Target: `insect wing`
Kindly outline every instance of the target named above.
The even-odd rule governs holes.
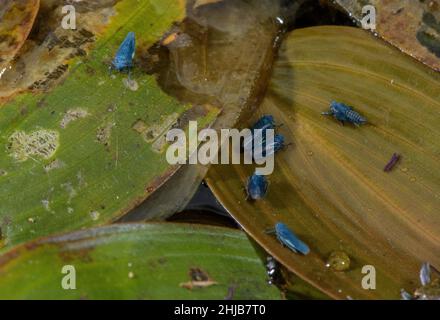
[[[255,200],[264,197],[267,191],[268,183],[265,176],[253,174],[248,180],[247,192],[249,196],[250,197]]]
[[[253,125],[251,129],[253,130],[258,129],[274,129],[275,125],[274,119],[273,116],[269,115],[264,115]]]
[[[299,252],[305,255],[307,255],[310,251],[309,247],[296,236],[287,226],[282,223],[277,223],[275,227],[277,236],[281,243],[282,243],[290,249],[295,252]]]
[[[116,69],[120,70],[124,68],[131,67],[135,52],[135,34],[131,31],[126,37],[120,46],[117,52],[114,60],[113,63]]]
[[[423,263],[421,268],[420,271],[420,283],[424,286],[428,285],[431,281],[431,276],[430,265],[428,262],[424,262],[426,263]]]
[[[408,292],[403,289],[401,289],[401,294],[402,300],[413,300],[413,299],[412,295],[408,293]]]

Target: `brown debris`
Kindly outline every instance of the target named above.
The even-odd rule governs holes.
[[[189,290],[191,290],[194,288],[201,288],[208,287],[213,285],[217,285],[218,283],[209,277],[209,276],[206,272],[199,268],[191,268],[189,272],[190,278],[191,280],[187,282],[182,283],[181,282],[179,286],[185,288]]]

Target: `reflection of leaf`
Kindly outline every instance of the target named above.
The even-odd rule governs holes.
[[[4,69],[13,58],[22,46],[26,39],[32,27],[39,8],[40,2],[39,0],[2,0],[0,4],[0,79],[5,71]]]
[[[288,268],[333,297],[342,298],[398,298],[400,288],[414,288],[418,286],[418,270],[422,261],[429,261],[435,266],[440,266],[440,216],[438,212],[440,205],[440,131],[439,75],[372,37],[362,30],[344,27],[317,27],[294,31],[285,41],[275,66],[271,85],[260,112],[272,114],[282,126],[278,129],[292,145],[276,155],[275,172],[269,177],[270,183],[268,195],[265,200],[253,203],[245,201],[243,186],[252,169],[244,166],[216,166],[210,171],[208,183],[226,208],[255,239]],[[299,256],[282,247],[275,238],[265,233],[277,221],[284,221],[311,247],[309,256]],[[331,100],[345,102],[367,117],[370,123],[359,128],[350,125],[342,126],[333,119],[321,116],[321,112],[327,110]],[[338,250],[346,252],[351,258],[351,268],[344,272],[333,272],[324,266],[330,253]],[[363,290],[361,286],[362,275],[361,270],[363,265],[373,265],[377,272],[377,290]],[[392,172],[386,173],[382,170],[394,151],[402,154],[402,160]]]
[[[234,127],[242,113],[252,112],[266,88],[278,42],[281,26],[273,22],[280,13],[280,2],[272,0],[236,0],[218,2],[202,1],[205,5],[196,7],[181,24],[177,25],[170,32],[172,41],[168,46],[166,55],[170,63],[160,71],[159,82],[161,87],[183,101],[217,104],[222,106],[222,112],[211,127],[216,130]],[[170,213],[180,211],[191,198],[208,170],[208,166],[196,165],[185,166],[141,206],[127,216],[129,220],[145,218],[149,219],[163,217]],[[165,40],[171,37],[165,36]]]
[[[275,287],[267,285],[265,270],[254,249],[243,232],[230,229],[192,225],[166,223],[168,224],[124,224],[83,231],[61,236],[40,240],[15,248],[0,259],[0,298],[61,299],[223,299],[227,296],[229,287],[234,287],[233,299],[275,299],[281,296]],[[64,290],[60,284],[62,276],[61,271],[64,265],[74,266],[76,273],[76,290]],[[215,285],[200,287],[193,287],[189,290],[179,285],[188,281],[216,281]]]
[[[86,58],[73,60],[65,80],[50,92],[38,94],[22,94],[0,108],[0,143],[3,151],[0,155],[0,211],[2,235],[5,244],[12,245],[46,234],[109,222],[120,216],[143,200],[178,169],[168,164],[164,150],[166,146],[164,134],[172,126],[186,127],[188,120],[198,120],[201,128],[214,120],[220,109],[209,105],[183,105],[161,91],[153,77],[144,73],[138,67],[133,70],[132,77],[139,85],[137,92],[124,87],[123,80],[128,76],[121,73],[109,74],[108,66],[119,45],[129,31],[135,31],[140,50],[150,47],[176,20],[183,18],[184,4],[171,0],[141,1],[127,0],[118,2],[115,8],[117,13],[103,35],[99,37],[93,49]]]

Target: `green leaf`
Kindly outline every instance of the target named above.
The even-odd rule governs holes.
[[[232,299],[276,299],[280,297],[279,291],[266,283],[265,269],[251,244],[243,232],[224,228],[168,223],[156,224],[118,224],[40,240],[17,247],[0,258],[0,298],[5,299],[218,299],[222,300],[227,296],[229,291],[233,291]],[[74,266],[76,278],[76,290],[64,290],[61,285],[63,277],[71,275],[70,271],[63,275],[61,271],[64,265]],[[191,280],[190,269],[198,271],[200,279],[206,276],[216,284],[188,289],[183,285]],[[69,279],[65,279],[65,283],[70,284]]]
[[[428,261],[435,266],[440,266],[439,244],[440,234],[440,169],[439,75],[362,30],[348,27],[313,27],[294,31],[285,40],[274,68],[273,77],[266,98],[254,120],[263,114],[272,114],[281,126],[277,130],[284,135],[289,146],[275,156],[275,171],[269,178],[269,192],[263,201],[249,202],[245,200],[244,184],[254,168],[247,166],[214,166],[210,172],[208,183],[222,203],[256,241],[293,272],[334,298],[375,299],[397,299],[402,287],[411,292],[419,287],[418,272],[422,262]],[[296,254],[283,247],[274,236],[266,233],[278,220],[286,223],[312,250],[306,257]],[[322,116],[321,112],[327,111],[332,100],[346,103],[368,119],[369,123],[363,126],[341,125],[333,118]],[[347,271],[334,271],[324,266],[333,251],[344,251],[350,257],[351,263]],[[364,265],[373,265],[376,272],[376,290],[365,290],[362,286]],[[387,173],[382,170],[395,151],[403,156],[393,171]]]
[[[149,1],[125,0],[117,3],[114,9],[116,14],[87,57],[74,59],[69,65],[69,75],[58,85],[46,93],[23,93],[1,107],[0,112],[0,219],[3,242],[7,247],[43,235],[111,222],[136,206],[172,175],[179,167],[168,164],[165,153],[166,145],[164,134],[171,126],[179,126],[185,130],[188,120],[197,120],[200,128],[213,122],[220,110],[208,104],[200,105],[185,105],[164,93],[159,87],[154,77],[145,73],[137,66],[131,76],[140,87],[134,91],[123,85],[128,75],[115,72],[110,76],[108,67],[120,44],[130,30],[136,33],[139,56],[154,43],[176,21],[184,17],[184,3],[172,0],[155,0]]]

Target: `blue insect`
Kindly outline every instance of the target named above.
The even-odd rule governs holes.
[[[357,126],[364,124],[368,121],[358,113],[351,108],[353,107],[348,106],[343,103],[332,101],[330,107],[330,111],[326,112],[323,112],[322,115],[330,115],[332,116],[343,124],[346,122],[352,123],[356,125]]]
[[[129,32],[124,40],[121,44],[115,56],[110,69],[114,69],[120,72],[126,70],[130,72],[130,68],[132,68],[133,64],[133,60],[135,53],[135,45],[136,47],[135,38],[135,32]]]
[[[266,134],[266,130],[275,128],[275,124],[274,117],[270,115],[263,115],[251,128],[251,134],[244,139],[243,146],[244,151],[249,152],[253,151],[255,142],[256,143],[259,141],[264,142]]]
[[[266,139],[264,139],[262,148],[262,152],[254,152],[254,160],[258,160],[271,156],[285,147],[285,139],[283,135],[281,134],[275,134],[273,141],[274,142],[267,143]]]
[[[274,117],[271,115],[264,115],[252,126],[251,130],[253,131],[256,129],[273,129],[275,128],[275,124]]]
[[[440,277],[432,278],[432,270],[436,272],[437,276],[440,275],[439,271],[427,262],[422,264],[420,270],[419,275],[421,287],[415,290],[414,295],[409,293],[403,289],[401,289],[401,296],[403,300],[440,300]]]
[[[295,234],[288,226],[281,222],[276,222],[274,230],[269,231],[269,233],[275,233],[276,237],[281,243],[283,245],[287,247],[296,253],[301,253],[306,256],[310,251],[309,247],[295,235]]]
[[[268,187],[268,182],[266,176],[254,173],[251,177],[248,178],[246,191],[247,191],[248,198],[252,199],[253,200],[257,200],[262,198],[266,195]]]

